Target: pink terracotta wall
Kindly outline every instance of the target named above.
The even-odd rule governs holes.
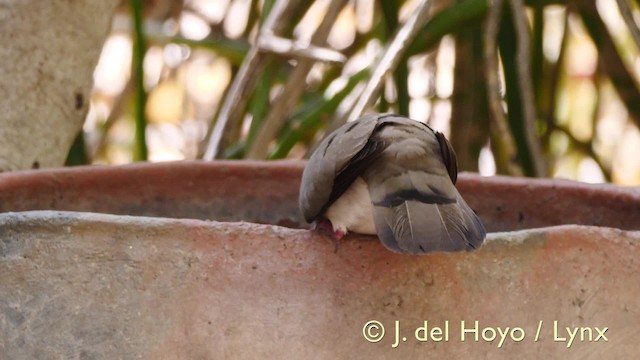
[[[606,227],[566,225],[489,234],[486,244],[477,252],[418,256],[397,255],[388,251],[374,237],[350,235],[335,249],[332,240],[303,228],[297,210],[297,191],[302,163],[200,163],[196,162],[53,170],[0,174],[0,245],[0,358],[131,358],[154,359],[197,358],[425,358],[634,358],[640,355],[640,344],[634,339],[640,328],[639,286],[640,256],[639,194],[636,190],[556,181],[480,177],[462,174],[459,189],[492,232],[571,223],[610,226]],[[416,331],[426,323],[450,336],[416,339]],[[285,227],[238,222],[221,222],[179,218],[256,221],[291,226]],[[383,325],[387,332],[377,343],[365,337],[381,334],[380,328],[363,329],[367,323]],[[462,320],[470,330],[478,322],[479,340],[470,331],[461,341]],[[396,321],[401,325],[396,348]],[[569,345],[571,330],[578,334]],[[131,215],[165,216],[174,219]]]
[[[19,172],[0,174],[0,211],[53,210],[85,211],[129,215],[140,215],[182,218],[211,219],[222,221],[248,221],[298,227],[306,226],[298,211],[297,195],[304,162],[262,162],[228,161],[224,162],[181,162],[104,167],[100,166]],[[524,179],[504,177],[484,177],[461,173],[457,185],[470,206],[476,211],[489,231],[504,231],[565,224],[579,224],[605,226],[627,229],[640,229],[640,190],[606,185],[590,185],[567,181],[543,179]]]

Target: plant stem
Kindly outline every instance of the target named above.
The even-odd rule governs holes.
[[[145,110],[147,95],[144,86],[144,72],[143,63],[146,50],[146,45],[143,27],[142,8],[142,0],[131,0],[130,3],[133,15],[134,29],[133,43],[132,64],[132,76],[134,76],[135,92],[135,103],[134,107],[135,127],[133,158],[134,161],[146,161],[148,158],[148,151],[145,137],[147,124],[145,114]]]

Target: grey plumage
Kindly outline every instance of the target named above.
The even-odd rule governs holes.
[[[457,178],[457,168],[455,154],[449,143],[442,134],[434,131],[425,124],[403,117],[387,114],[372,114],[344,125],[326,138],[311,157],[304,171],[300,191],[300,208],[305,218],[309,222],[324,218],[327,213],[347,214],[354,209],[332,209],[337,199],[356,183],[358,176],[365,180],[369,196],[363,202],[371,202],[373,206],[372,217],[378,237],[386,247],[396,252],[419,254],[435,251],[455,251],[476,249],[481,245],[486,235],[483,225],[459,194],[454,185]],[[334,229],[344,227],[347,231],[356,226],[347,218],[335,216],[331,221]]]

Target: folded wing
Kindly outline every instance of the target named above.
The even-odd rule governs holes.
[[[365,172],[365,177],[374,207],[374,220],[380,240],[390,249],[397,252],[419,254],[437,251],[455,251],[476,249],[481,245],[486,235],[483,225],[458,192],[454,185],[457,172],[454,153],[446,139],[440,134],[421,124],[398,122],[382,128],[371,137],[390,144]]]

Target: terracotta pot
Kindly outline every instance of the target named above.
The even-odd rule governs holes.
[[[81,211],[128,215],[138,215],[180,218],[208,219],[222,221],[243,221],[282,225],[290,227],[308,227],[299,214],[297,202],[299,184],[304,162],[269,162],[228,161],[224,162],[195,162],[151,163],[120,166],[97,166],[14,172],[0,174],[0,211],[54,210]],[[463,196],[480,217],[489,231],[505,231],[565,224],[576,224],[605,226],[623,229],[640,229],[640,190],[606,185],[590,185],[567,181],[543,179],[526,179],[506,177],[484,177],[462,173],[457,184]]]
[[[389,253],[374,237],[350,235],[335,248],[333,241],[318,233],[296,227],[302,226],[297,210],[297,193],[302,163],[202,163],[194,162],[32,171],[0,175],[0,211],[27,211],[0,214],[0,358],[247,358],[414,358],[427,356],[437,358],[633,358],[640,355],[640,346],[634,337],[640,324],[638,279],[640,232],[601,227],[569,225],[490,234],[486,244],[477,252],[416,256]],[[640,199],[636,190],[544,180],[485,178],[462,174],[458,187],[491,231],[567,223],[593,224],[638,230]],[[192,218],[284,224],[292,228],[245,222],[221,222],[177,218]],[[386,331],[379,342],[371,342],[382,328],[365,329],[365,324],[383,325]],[[162,216],[175,219],[90,213],[86,211],[119,214]],[[86,212],[29,211],[49,209]],[[399,323],[398,346],[394,348]]]

